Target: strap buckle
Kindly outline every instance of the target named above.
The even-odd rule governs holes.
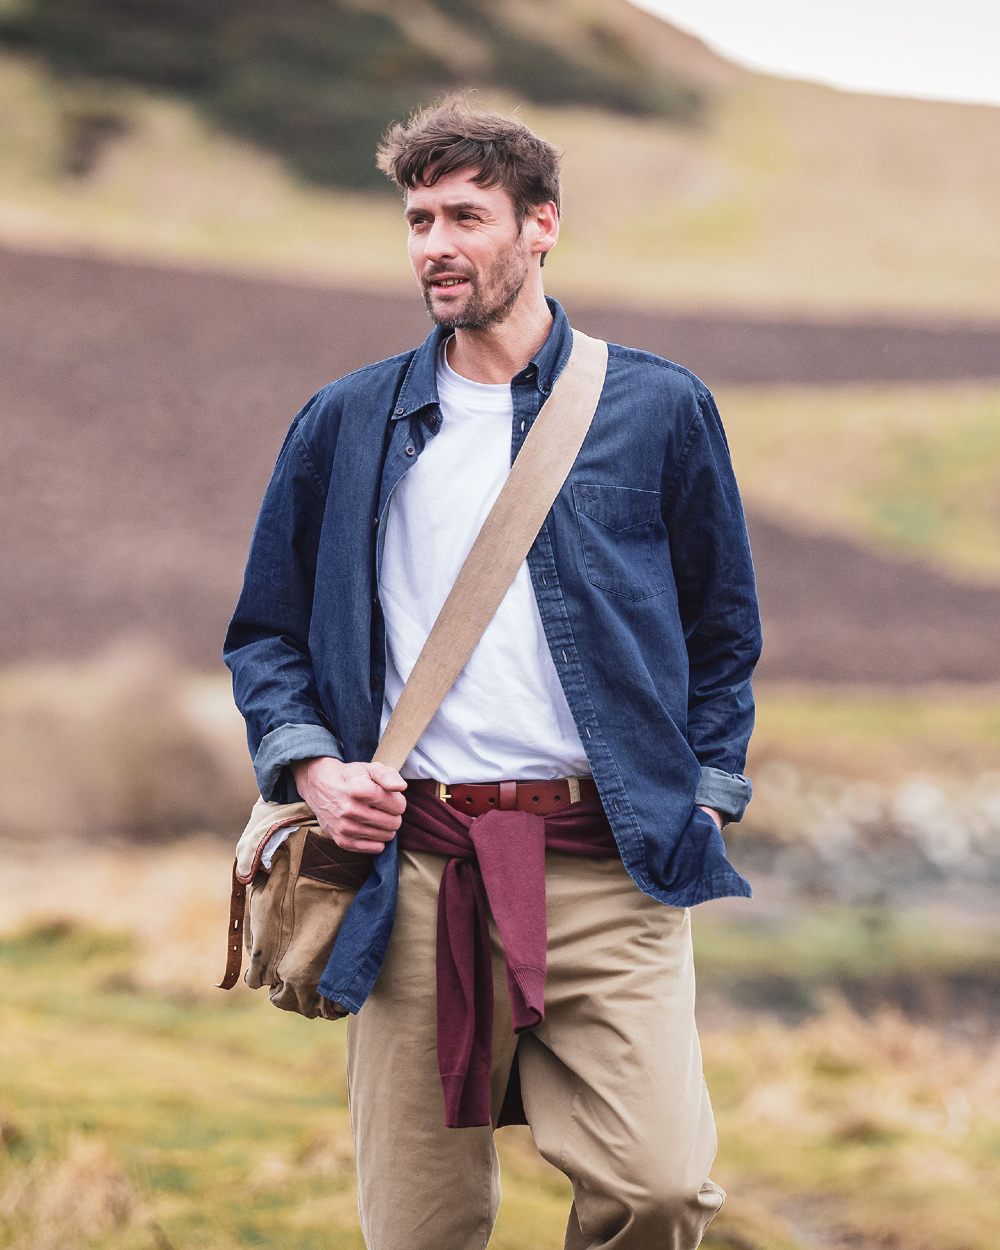
[[[451,795],[447,788],[447,784],[440,781],[436,782],[435,796],[443,802],[447,802],[451,799]]]

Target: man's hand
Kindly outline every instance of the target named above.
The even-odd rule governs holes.
[[[378,855],[393,838],[400,825],[406,801],[401,792],[407,784],[397,770],[380,763],[344,762],[331,757],[317,757],[293,762],[291,766],[299,794],[315,814],[324,833],[344,850]]]
[[[701,809],[710,815],[720,830],[722,829],[723,819],[721,813],[714,809],[706,806],[698,805]]]

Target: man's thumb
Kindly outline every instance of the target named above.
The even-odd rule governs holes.
[[[370,770],[371,778],[384,788],[391,789],[400,789],[405,787],[405,782],[398,770],[382,763],[373,763]]]

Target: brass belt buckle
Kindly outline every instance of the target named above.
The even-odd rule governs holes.
[[[438,781],[436,784],[436,789],[435,793],[437,798],[444,802],[450,801],[451,795],[446,787],[446,783]]]
[[[579,778],[572,776],[567,778],[569,790],[570,803],[575,803],[580,801],[581,797],[581,790]]]

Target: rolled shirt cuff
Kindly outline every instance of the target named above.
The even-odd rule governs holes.
[[[739,773],[729,773],[718,768],[703,766],[695,797],[695,804],[716,809],[724,816],[724,823],[736,822],[741,819],[752,794],[752,786],[749,778]]]
[[[299,799],[291,773],[287,766],[293,761],[321,756],[331,757],[344,761],[343,747],[337,737],[323,726],[308,724],[285,724],[272,731],[262,739],[253,763],[261,795],[266,801],[293,802]]]

